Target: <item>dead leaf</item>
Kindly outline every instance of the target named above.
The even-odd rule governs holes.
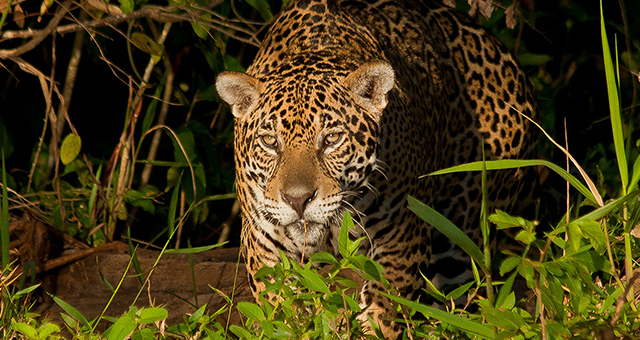
[[[492,0],[478,0],[478,4],[480,12],[481,13],[487,18],[490,18],[494,10],[494,7],[492,3]]]
[[[634,226],[634,227],[631,231],[631,235],[635,237],[636,238],[640,238],[640,224],[638,224]],[[639,79],[640,81],[640,76]]]
[[[515,2],[507,8],[505,12],[505,16],[506,26],[510,29],[516,28],[515,27],[517,23],[517,13],[516,2]]]
[[[456,8],[455,0],[443,0],[443,4],[449,7]]]
[[[474,17],[477,9],[478,4],[478,0],[467,0],[468,4],[470,5],[470,9],[468,13],[471,17]]]
[[[24,27],[25,21],[25,15],[23,10],[19,4],[16,4],[14,8],[14,12],[13,19],[17,26],[22,29]]]

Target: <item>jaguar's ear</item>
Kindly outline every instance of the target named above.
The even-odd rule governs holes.
[[[345,80],[346,87],[350,89],[363,106],[374,111],[380,112],[387,106],[387,94],[393,88],[395,80],[394,71],[390,64],[383,62],[370,62],[362,66],[348,75]]]
[[[259,97],[263,90],[263,85],[259,80],[251,76],[241,73],[228,71],[219,74],[216,80],[216,88],[218,93],[223,100],[230,105],[233,115],[237,118],[242,118],[245,114],[253,109],[257,103]]]

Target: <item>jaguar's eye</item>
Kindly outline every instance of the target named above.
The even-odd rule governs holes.
[[[341,141],[343,134],[344,133],[330,133],[326,135],[324,139],[324,144],[325,146],[329,146],[334,145]]]
[[[274,148],[278,146],[276,137],[271,135],[265,135],[261,137],[262,142],[266,145],[266,146]]]

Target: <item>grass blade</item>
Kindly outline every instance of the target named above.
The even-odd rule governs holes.
[[[189,248],[175,249],[167,249],[164,254],[193,254],[202,252],[210,250],[226,244],[228,242],[224,242],[213,245],[205,246]]]
[[[465,234],[461,230],[445,217],[428,206],[411,196],[408,196],[409,208],[412,211],[422,219],[431,225],[459,246],[477,262],[486,273],[487,269],[485,263],[483,254],[477,245]]]
[[[10,242],[9,237],[9,226],[8,203],[8,195],[6,174],[5,167],[4,153],[4,149],[2,149],[2,200],[0,205],[1,209],[0,218],[0,231],[2,266],[2,275],[6,269],[7,271],[10,261],[9,246]]]
[[[566,180],[575,188],[587,198],[593,202],[598,202],[593,193],[576,178],[560,167],[548,161],[542,160],[496,160],[492,161],[486,161],[486,170],[496,170],[509,169],[530,166],[537,166],[542,165],[548,167]],[[483,161],[479,161],[451,167],[424,175],[429,176],[445,174],[457,172],[470,171],[482,171]]]
[[[634,199],[640,195],[640,191],[634,191],[607,204],[594,210],[591,212],[579,218],[574,221],[587,220],[598,220],[604,218],[608,215],[613,211],[620,208],[626,203]]]
[[[382,292],[379,292],[390,299],[415,310],[425,316],[437,319],[443,322],[460,329],[484,339],[493,339],[494,337],[493,331],[491,327],[487,326],[459,316],[450,314],[444,311],[408,300]]]
[[[602,1],[600,3],[601,33],[606,80],[609,102],[612,129],[613,133],[614,144],[622,185],[623,195],[625,195],[627,190],[629,181],[626,154],[624,148],[624,136],[622,126],[621,114],[618,90],[611,53],[606,33],[604,18],[603,16]]]
[[[636,160],[633,167],[633,172],[632,179],[629,186],[628,192],[630,192],[634,190],[638,187],[638,181],[640,181],[640,155]]]
[[[76,309],[64,301],[56,297],[57,296],[50,295],[56,304],[57,304],[68,314],[73,318],[78,321],[88,330],[93,330],[93,329],[89,321]]]

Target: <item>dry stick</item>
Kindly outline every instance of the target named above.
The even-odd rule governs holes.
[[[55,128],[55,132],[59,137],[62,134],[65,121],[64,116],[64,112],[68,112],[72,98],[75,82],[77,77],[78,69],[82,54],[82,49],[84,41],[85,31],[80,30],[75,33],[74,42],[71,55],[67,69],[62,95],[64,98],[64,102],[59,103],[57,119],[57,125]],[[80,20],[84,20],[88,17],[87,13],[83,11],[80,15]]]
[[[218,239],[218,243],[226,242],[228,240],[233,222],[239,213],[240,211],[240,205],[238,200],[236,199],[231,209],[231,211],[228,217],[222,224],[222,230]]]

